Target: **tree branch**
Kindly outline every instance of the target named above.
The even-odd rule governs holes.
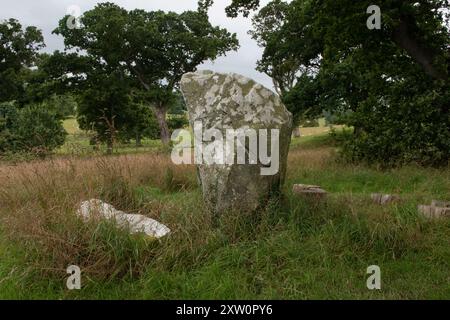
[[[423,46],[421,44],[411,33],[407,23],[402,20],[392,34],[393,40],[396,44],[407,52],[415,61],[421,65],[426,73],[434,79],[445,80],[447,79],[446,75],[442,72],[436,69],[433,64],[434,54],[430,49]]]

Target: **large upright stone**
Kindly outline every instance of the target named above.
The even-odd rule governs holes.
[[[270,129],[279,129],[279,171],[273,175],[262,175],[261,171],[271,165],[263,162],[258,158],[256,163],[250,165],[248,161],[244,164],[231,163],[217,164],[197,164],[199,181],[207,207],[216,214],[220,214],[230,209],[246,211],[252,211],[265,204],[268,199],[279,191],[286,174],[287,159],[292,129],[292,116],[276,94],[251,79],[233,73],[229,74],[215,73],[211,71],[200,71],[193,73],[188,73],[183,76],[181,82],[181,90],[186,101],[191,125],[201,123],[203,130],[216,129],[220,131],[225,139],[227,129],[253,129],[258,132],[267,129],[270,135]],[[207,144],[212,141],[201,136],[202,141]],[[271,148],[271,141],[269,137],[268,142],[269,155]],[[262,138],[258,135],[258,149]],[[247,158],[250,151],[246,144]]]

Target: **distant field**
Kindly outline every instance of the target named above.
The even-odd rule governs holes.
[[[300,128],[301,135],[304,137],[322,135],[328,133],[331,131],[331,127],[323,126],[325,127],[318,127],[304,128]],[[340,130],[344,127],[342,126],[333,126],[334,129],[339,131]]]
[[[64,128],[67,132],[69,135],[73,135],[82,134],[83,132],[79,127],[77,120],[75,118],[72,118],[64,120],[63,124]]]
[[[426,169],[412,166],[384,171],[362,165],[354,166],[337,161],[335,145],[327,134],[294,139],[289,157],[285,198],[252,216],[230,212],[222,218],[218,225],[213,225],[210,216],[203,208],[194,166],[174,166],[167,155],[151,152],[130,155],[83,157],[65,157],[10,166],[0,165],[0,256],[0,298],[41,299],[277,299],[445,299],[450,297],[450,220],[428,221],[418,214],[416,206],[434,199],[450,200],[450,169]],[[74,213],[80,202],[92,198],[100,198],[127,212],[141,213],[156,219],[169,226],[173,231],[169,237],[158,241],[139,236],[131,236],[107,223],[86,224],[77,219]],[[328,200],[320,205],[304,203],[290,192],[293,183],[318,184],[330,192]],[[65,269],[72,263],[82,268],[82,291],[67,291],[65,284],[67,276]],[[382,291],[369,291],[366,287],[366,268],[371,265],[379,265],[382,273]],[[403,199],[401,203],[384,206],[373,204],[369,198],[372,192],[399,193]]]
[[[64,121],[63,125],[68,134],[65,144],[55,152],[58,155],[81,156],[100,155],[106,153],[106,147],[104,144],[99,146],[99,150],[94,150],[94,147],[90,143],[90,138],[93,134],[80,129],[75,118],[71,118]],[[135,142],[131,140],[129,144],[116,143],[114,150],[114,154],[128,154],[144,152],[157,151],[163,147],[159,140],[142,139],[142,146],[136,147]]]
[[[64,120],[64,127],[68,134],[66,142],[57,152],[58,155],[85,155],[100,154],[106,151],[106,145],[101,145],[99,151],[94,151],[94,147],[89,144],[89,138],[91,134],[80,129],[75,118]],[[163,148],[159,140],[143,139],[142,146],[136,147],[135,143],[132,139],[129,144],[122,144],[120,143],[116,144],[114,152],[116,154],[125,154],[146,152],[157,151]],[[300,130],[302,137],[311,137],[325,135],[331,131],[331,127],[325,126],[324,120],[319,121],[321,127],[300,128]],[[342,126],[333,126],[334,129],[338,131],[342,129]]]

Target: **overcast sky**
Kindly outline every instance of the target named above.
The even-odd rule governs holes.
[[[70,6],[78,6],[82,12],[92,9],[98,3],[107,1],[84,0],[0,0],[1,4],[0,15],[0,20],[11,18],[16,18],[25,26],[33,25],[41,29],[45,38],[46,47],[44,51],[51,52],[57,49],[62,50],[64,47],[62,37],[50,34],[57,26],[58,21],[67,14]],[[251,28],[251,22],[249,18],[227,18],[224,9],[232,0],[215,0],[214,5],[209,12],[211,24],[227,28],[229,31],[237,34],[241,47],[237,52],[229,52],[226,57],[219,58],[213,62],[208,62],[201,66],[200,69],[209,69],[221,72],[236,72],[252,78],[272,89],[271,79],[255,70],[256,62],[261,56],[262,51],[247,33]],[[137,8],[148,10],[159,10],[181,12],[187,10],[197,10],[197,0],[109,0],[129,10]],[[270,0],[262,0],[261,4],[265,4]]]

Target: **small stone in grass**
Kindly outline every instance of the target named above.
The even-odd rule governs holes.
[[[450,208],[443,207],[439,207],[423,205],[418,205],[418,210],[421,214],[427,218],[436,218],[449,217],[450,215]]]
[[[316,200],[320,200],[325,198],[327,194],[328,193],[319,186],[311,185],[295,184],[293,187],[293,193],[304,198]]]
[[[432,200],[431,205],[431,206],[436,207],[446,208],[450,208],[450,202],[437,200]]]
[[[383,205],[391,203],[400,201],[400,196],[398,195],[382,194],[376,193],[371,195],[372,200],[376,203],[379,204]]]

